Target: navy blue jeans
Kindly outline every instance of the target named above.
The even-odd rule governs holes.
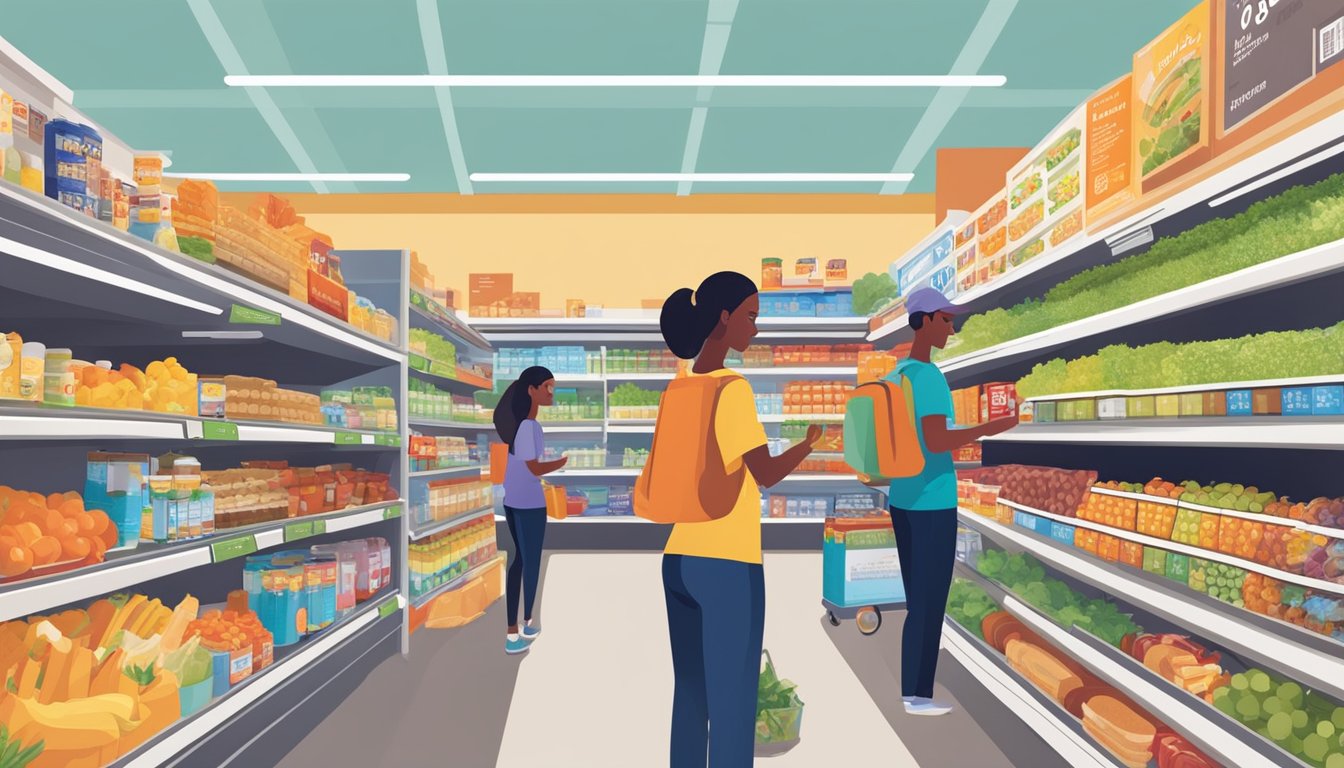
[[[932,698],[943,624],[955,557],[957,525],[956,509],[908,511],[892,507],[890,511],[907,600],[907,608],[902,637],[901,681],[902,695]]]
[[[531,619],[538,586],[547,515],[546,508],[528,509],[517,509],[504,505],[508,529],[514,542],[514,556],[508,568],[506,582],[506,606],[508,627],[517,625],[520,591],[524,599],[524,622]]]
[[[662,569],[670,635],[675,687],[671,731],[670,768],[750,768],[753,763],[756,710],[763,637],[765,594],[762,565],[728,560],[678,555],[664,555]]]

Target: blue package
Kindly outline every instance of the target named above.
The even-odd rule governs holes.
[[[1344,385],[1326,385],[1312,387],[1312,415],[1344,415]]]
[[[1281,390],[1281,402],[1282,414],[1298,416],[1305,415],[1311,415],[1313,411],[1313,396],[1311,387],[1286,387]]]
[[[1070,546],[1074,546],[1075,526],[1051,521],[1049,537],[1058,542]]]
[[[1226,411],[1228,416],[1247,416],[1252,415],[1252,395],[1250,390],[1230,390],[1226,392]]]

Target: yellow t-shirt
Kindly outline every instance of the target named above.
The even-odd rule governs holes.
[[[760,488],[747,468],[737,504],[728,515],[713,521],[676,524],[665,547],[664,553],[723,559],[758,564],[762,562]],[[734,472],[741,464],[743,455],[767,443],[765,431],[758,418],[753,390],[744,378],[727,385],[720,395],[715,416],[715,433],[728,472]],[[711,373],[690,375],[726,376],[735,375],[726,368]]]

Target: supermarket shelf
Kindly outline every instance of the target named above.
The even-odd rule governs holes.
[[[331,445],[358,445],[376,448],[398,448],[401,443],[396,433],[362,430],[348,430],[273,422],[212,420],[143,411],[84,408],[61,408],[22,404],[0,405],[0,440],[198,440],[232,442],[262,442],[311,443]],[[236,426],[237,435],[234,439],[227,424]]]
[[[1158,237],[1173,235],[1224,214],[1218,207],[1226,200],[1241,196],[1283,176],[1290,176],[1331,159],[1339,153],[1344,132],[1344,113],[1330,116],[1158,203],[1098,232],[1080,234],[1067,246],[1035,258],[992,281],[954,299],[974,313],[1010,306],[1027,297],[1042,295],[1045,289],[1091,267],[1110,262],[1137,248],[1126,240],[1142,245],[1150,239],[1142,237],[1149,229],[1160,230],[1149,234]],[[905,315],[868,334],[867,340],[887,347],[909,339],[912,335]]]
[[[655,420],[622,420],[624,421],[608,422],[606,432],[614,434],[653,434],[655,426]]]
[[[492,351],[492,346],[479,332],[454,315],[450,320],[420,308],[413,303],[410,306],[410,327],[445,334],[453,340],[463,342],[467,345],[483,352]]]
[[[979,584],[1005,609],[1054,646],[1124,693],[1149,712],[1160,718],[1207,754],[1225,764],[1248,768],[1255,765],[1270,768],[1282,764],[1277,758],[1286,754],[1253,732],[1232,721],[1210,705],[1158,678],[1156,682],[1148,675],[1138,673],[1134,667],[1143,668],[1141,664],[1118,653],[1112,654],[1103,650],[1107,643],[1075,627],[1065,629],[998,584],[960,562],[955,566],[958,576]]]
[[[1194,447],[1219,447],[1344,450],[1344,417],[1253,416],[1249,417],[1195,417],[1159,419],[1133,419],[1098,421],[1035,423],[1024,424],[1008,432],[985,438],[986,442],[1027,442],[1119,445],[1160,445]]]
[[[1012,713],[1016,715],[1074,768],[1122,768],[1121,763],[1094,743],[1083,729],[1081,722],[1072,717],[1065,709],[1023,678],[999,653],[950,618],[945,618],[942,644],[963,667]]]
[[[603,432],[603,423],[599,421],[585,422],[560,422],[542,421],[540,423],[544,431],[550,433],[566,433],[570,434],[599,433]]]
[[[1333,594],[1344,594],[1344,585],[1291,573],[1262,565],[1258,563],[1218,552],[1108,526],[1081,519],[1062,516],[1009,501],[1000,499],[999,503],[1024,512],[1082,528],[1086,528],[1111,535],[1121,539],[1226,564],[1271,577],[1286,582]]]
[[[485,562],[469,570],[460,576],[437,587],[423,595],[411,598],[411,605],[416,608],[420,608],[438,596],[458,588],[496,563],[504,560],[505,556],[502,552]]]
[[[543,318],[470,318],[468,322],[490,341],[496,345],[556,343],[561,340],[567,343],[599,343],[657,345],[663,344],[656,313],[625,317]],[[867,317],[764,317],[757,320],[760,341],[791,339],[855,343],[862,342],[867,333]]]
[[[262,337],[294,348],[375,368],[394,364],[406,358],[402,350],[275,290],[228,271],[158,247],[153,244],[76,213],[53,200],[11,185],[0,186],[0,219],[6,234],[0,238],[0,271],[6,275],[5,288],[20,294],[74,304],[112,319],[123,345],[127,318],[170,330],[167,336],[182,344],[181,330],[236,331],[240,326],[229,324],[230,306],[240,304],[280,315],[280,324],[261,328]],[[96,346],[101,330],[87,327],[79,337],[90,346]]]
[[[765,414],[758,416],[762,424],[769,424],[791,422],[814,423],[844,423],[844,413],[832,414],[813,414],[787,413],[785,414]]]
[[[1105,562],[1040,535],[963,510],[959,510],[960,521],[1001,544],[1028,551],[1050,567],[1189,630],[1263,666],[1280,671],[1306,685],[1344,699],[1344,658],[1336,641],[1288,623],[1242,610],[1182,587],[1163,577]]]
[[[409,472],[409,478],[425,478],[456,475],[474,472],[478,474],[482,472],[485,468],[480,465],[473,464],[467,465]]]
[[[1032,397],[1023,399],[1033,402],[1037,402],[1150,395],[1175,394],[1231,390],[1265,388],[1299,387],[1335,384],[1344,384],[1344,373],[1330,375],[1254,381],[1216,382],[1160,388],[1127,390],[1110,390],[1057,394]]]
[[[408,374],[413,378],[440,386],[452,393],[468,395],[490,387],[452,377],[441,375],[413,367],[408,367]]]
[[[733,368],[734,371],[749,379],[831,379],[844,380],[857,378],[857,367],[852,366],[779,366],[766,368],[740,367]],[[672,381],[677,375],[673,372],[631,373],[621,373],[609,372],[604,374],[592,374],[582,377],[561,375],[557,376],[557,382],[601,380],[616,381]]]
[[[576,515],[557,520],[549,521],[563,523],[628,524],[646,524],[652,522],[648,520],[634,515]],[[813,525],[819,528],[824,525],[825,518],[778,518],[762,517],[762,524]],[[501,522],[505,520],[504,515],[495,515],[496,522]]]
[[[422,527],[412,527],[410,531],[410,539],[414,541],[429,537],[446,530],[456,525],[487,515],[493,515],[495,507],[492,503],[490,506],[479,508],[441,521],[437,521]]]
[[[633,382],[638,381],[672,381],[677,375],[673,372],[629,373],[606,372],[608,373],[598,375],[609,381],[617,381],[622,382],[629,381]]]
[[[490,431],[494,429],[493,424],[485,422],[474,423],[470,422],[457,422],[449,420],[440,420],[427,418],[411,417],[409,421],[410,426],[415,427]]]
[[[560,470],[547,477],[552,479],[637,477],[642,473],[642,468],[618,467],[609,468],[581,468]],[[781,483],[810,484],[837,483],[858,483],[857,475],[832,473],[800,473],[787,476],[780,481]]]
[[[215,736],[226,734],[236,718],[269,704],[270,699],[284,696],[288,687],[306,671],[317,666],[348,644],[357,642],[367,634],[370,643],[378,643],[397,631],[392,622],[384,621],[404,608],[404,600],[394,589],[360,605],[352,614],[329,628],[294,645],[276,649],[274,664],[254,674],[197,713],[158,734],[136,750],[113,763],[111,768],[145,768],[184,764],[220,764],[222,755],[204,754],[197,763],[191,754],[200,749],[208,753],[226,749],[231,752],[248,741],[241,732],[233,734],[228,746],[210,745]],[[311,685],[319,690],[331,677],[300,685]],[[286,702],[289,707],[299,707],[308,697]],[[271,722],[279,720],[286,712],[270,712]],[[253,729],[252,736],[262,732]]]
[[[982,462],[978,461],[958,461],[954,462],[954,469],[977,469],[982,467]]]
[[[1344,240],[1338,240],[1147,299],[1132,304],[973,352],[938,361],[940,367],[955,383],[990,376],[1015,367],[1020,369],[1029,363],[1048,359],[1058,350],[1076,342],[1148,322],[1188,323],[1187,313],[1249,298],[1265,292],[1344,272]]]
[[[561,373],[555,375],[554,379],[557,385],[582,384],[595,384],[602,383],[607,379],[601,374],[594,373],[582,374],[569,374]]]
[[[245,550],[257,551],[314,536],[348,530],[383,521],[400,515],[404,501],[389,502],[222,531],[213,536],[184,542],[159,545],[142,543],[135,549],[109,553],[105,562],[65,573],[0,585],[0,622],[26,616],[202,566],[228,558],[222,551],[217,558],[214,545],[243,540]]]

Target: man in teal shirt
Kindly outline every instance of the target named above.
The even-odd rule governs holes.
[[[889,490],[889,504],[907,600],[907,609],[902,638],[901,686],[905,710],[911,715],[942,715],[952,711],[950,706],[933,700],[933,688],[945,610],[955,556],[957,524],[957,489],[952,451],[986,436],[1004,432],[1019,423],[1015,415],[970,428],[952,428],[953,408],[951,390],[942,372],[931,361],[932,348],[943,348],[952,334],[954,317],[965,312],[932,287],[914,291],[905,301],[910,324],[915,334],[909,358],[901,361],[889,378],[897,383],[905,376],[911,384],[918,437],[925,458],[924,469],[914,477],[892,479]]]

